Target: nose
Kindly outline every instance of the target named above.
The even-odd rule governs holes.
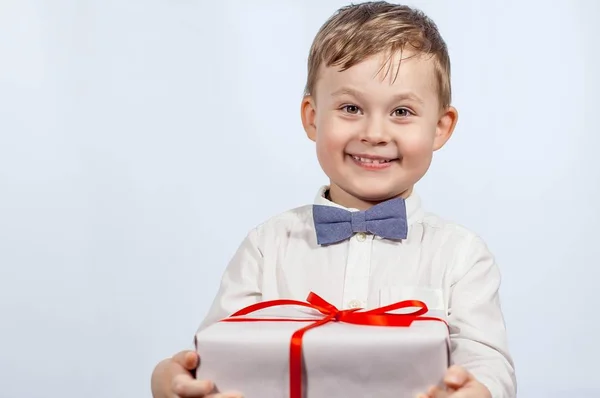
[[[376,118],[370,118],[367,123],[360,137],[362,142],[368,144],[375,146],[380,146],[388,144],[390,142],[390,138],[386,131],[383,121],[379,120]]]

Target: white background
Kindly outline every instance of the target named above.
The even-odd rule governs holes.
[[[0,12],[0,398],[113,398],[150,397],[149,380],[154,365],[164,357],[191,346],[192,338],[215,293],[225,265],[248,230],[278,212],[310,202],[325,179],[317,163],[312,143],[305,137],[299,119],[299,107],[306,74],[305,63],[310,43],[320,25],[345,1],[333,1],[67,0],[48,1],[2,0]],[[428,209],[480,233],[496,255],[503,273],[503,302],[522,398],[599,397],[600,324],[598,316],[600,167],[598,122],[600,3],[592,1],[427,1],[412,1],[436,20],[451,49],[455,102],[461,113],[455,136],[435,158],[431,170],[418,186]]]

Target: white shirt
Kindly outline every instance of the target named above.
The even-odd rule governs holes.
[[[273,217],[249,232],[224,272],[220,288],[201,329],[228,316],[243,307],[262,301],[285,298],[305,300],[311,290],[339,308],[374,308],[407,299],[424,301],[430,309],[445,311],[450,328],[452,362],[464,367],[491,391],[493,398],[514,398],[516,394],[516,383],[512,359],[508,351],[505,326],[498,293],[501,277],[494,258],[480,237],[460,226],[423,211],[419,196],[414,192],[406,201],[408,224],[408,238],[401,241],[392,241],[368,234],[358,233],[348,240],[333,245],[321,246],[317,244],[311,205],[296,208]],[[314,203],[343,208],[325,198],[326,187],[321,187]]]

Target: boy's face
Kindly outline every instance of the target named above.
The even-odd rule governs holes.
[[[416,56],[405,50],[399,69],[400,53],[393,57],[391,67],[383,54],[365,60],[344,71],[336,67],[321,67],[313,96],[307,96],[302,102],[302,116],[303,124],[309,138],[316,142],[317,154],[321,167],[330,179],[330,193],[334,201],[345,206],[363,209],[390,198],[409,195],[413,186],[426,172],[430,165],[433,151],[442,147],[449,138],[457,121],[457,111],[452,107],[441,110],[439,103],[434,70],[434,61],[425,57]]]

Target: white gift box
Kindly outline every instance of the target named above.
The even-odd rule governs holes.
[[[414,321],[408,326],[368,326],[332,321],[306,331],[302,341],[302,398],[349,398],[353,397],[402,398],[413,398],[420,393],[425,393],[430,386],[440,384],[450,361],[448,328],[445,323],[428,318]],[[323,314],[313,309],[293,306],[279,306],[261,310],[238,318],[251,319],[238,322],[218,322],[196,333],[196,349],[200,356],[200,365],[197,371],[197,379],[213,381],[220,392],[235,390],[243,393],[245,398],[277,398],[290,397],[290,344],[292,335],[298,330],[324,318]],[[440,314],[428,312],[425,316],[443,319]],[[282,321],[286,319],[302,319],[307,321]]]

